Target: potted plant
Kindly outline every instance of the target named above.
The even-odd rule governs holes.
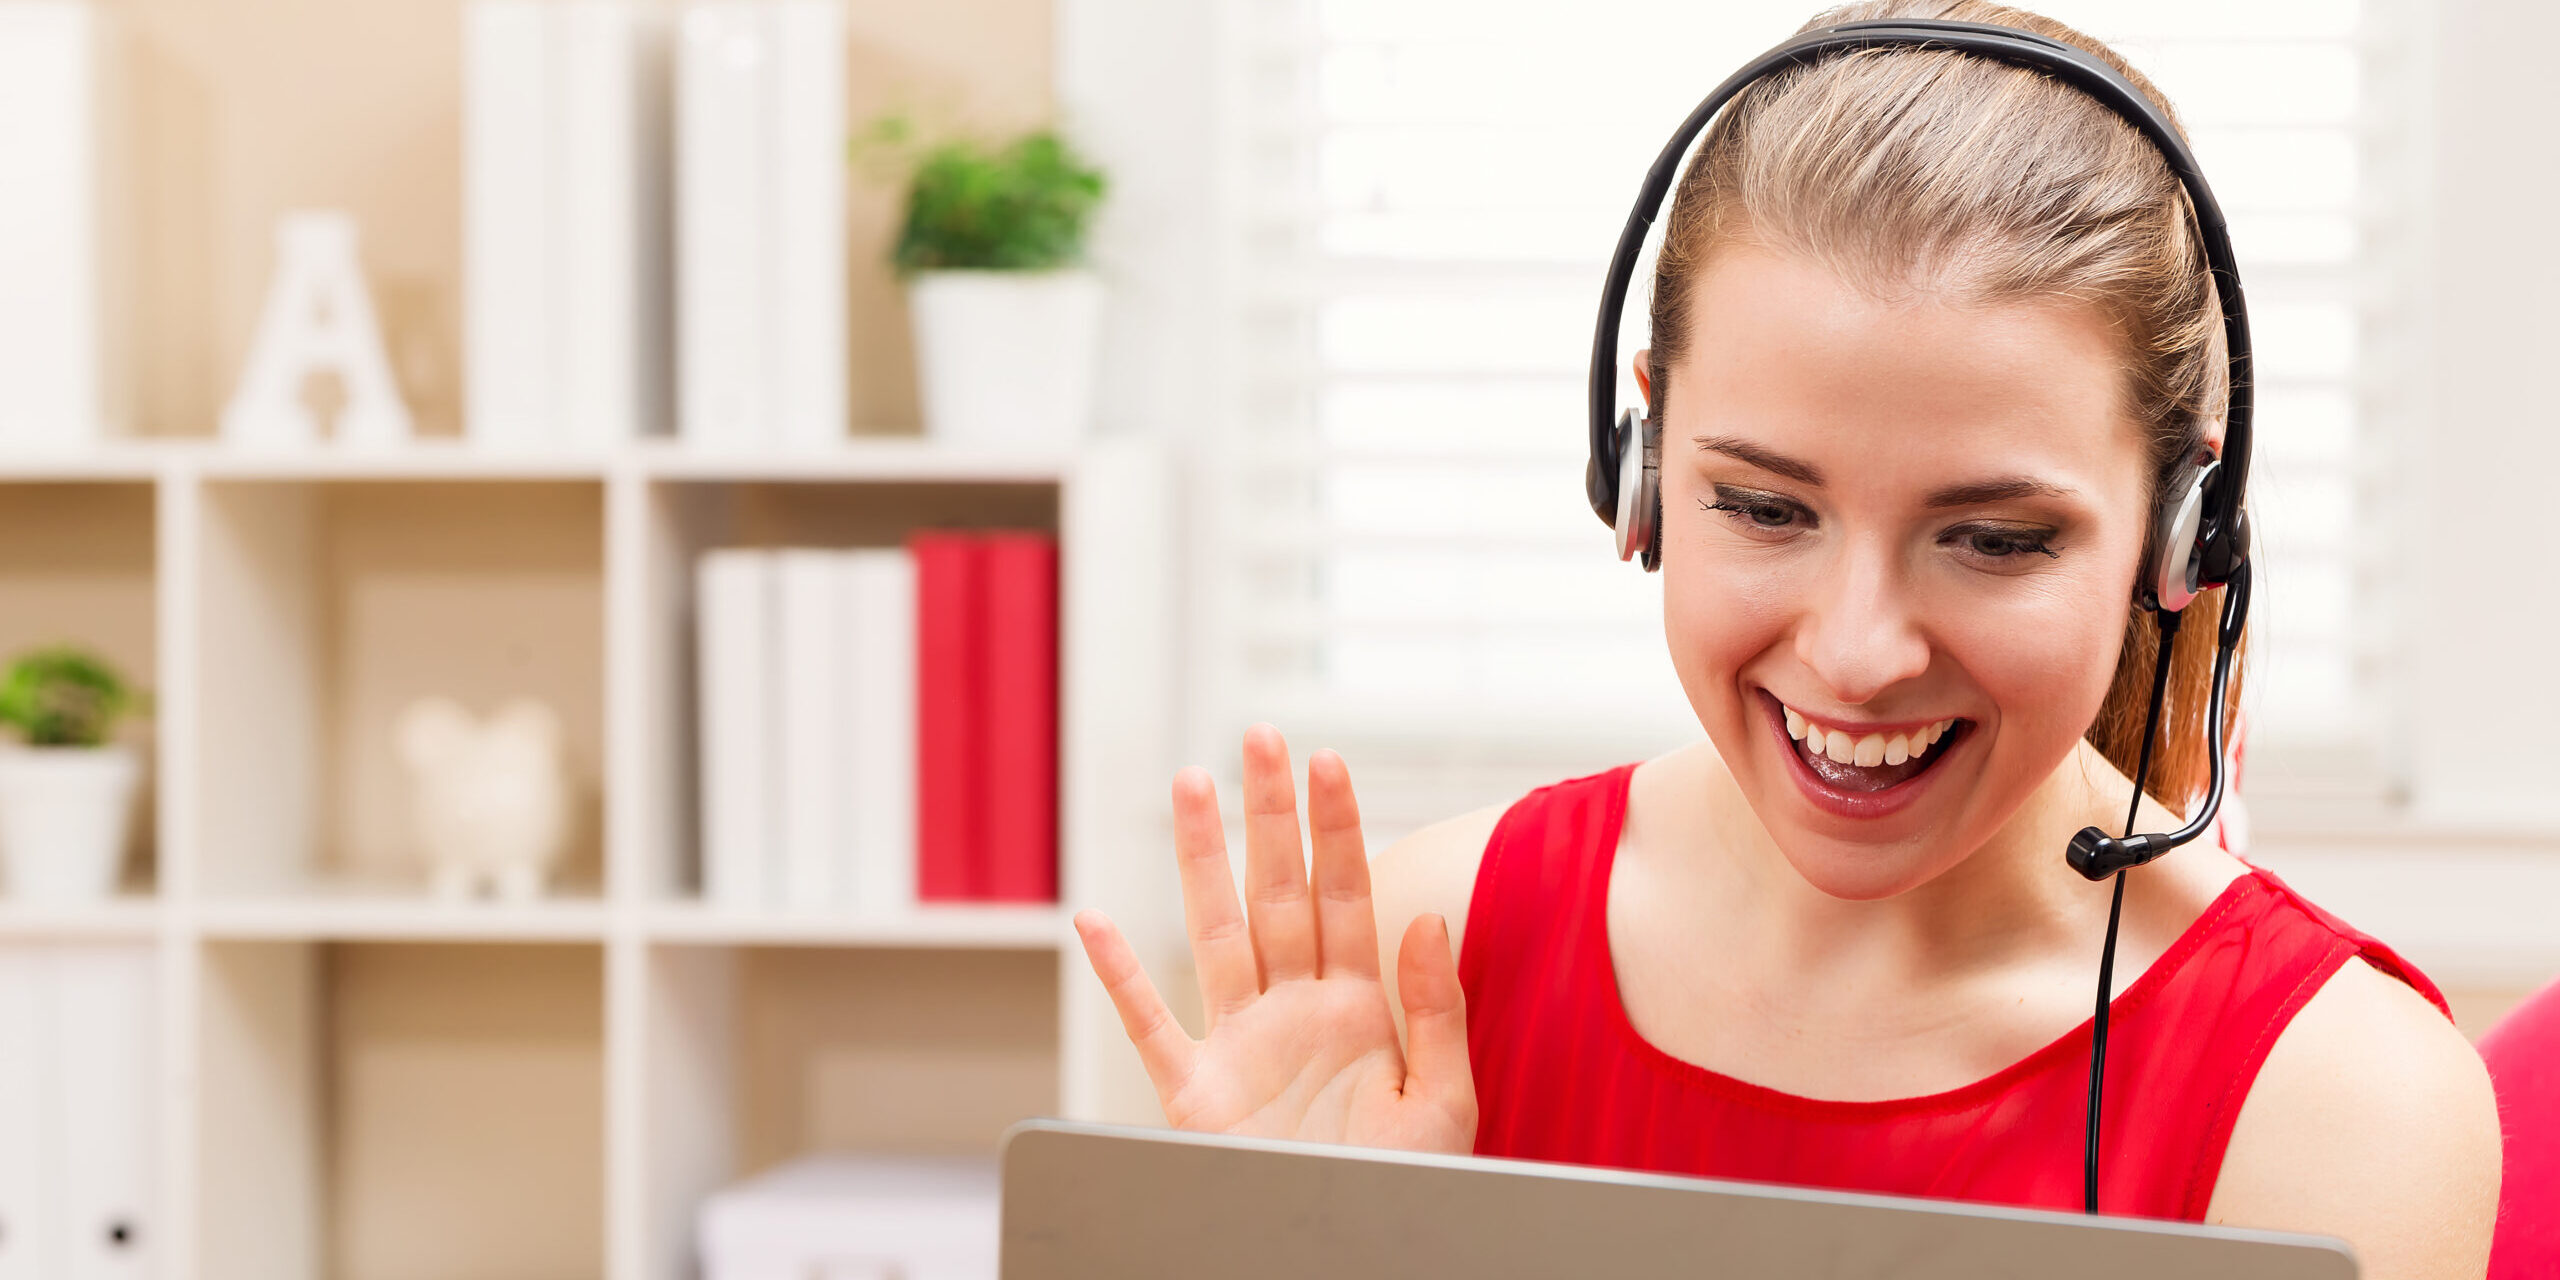
[[[1102,284],[1083,262],[1087,227],[1105,191],[1105,178],[1053,132],[1040,130],[998,147],[964,139],[940,143],[912,159],[905,214],[891,261],[908,288],[926,435],[936,441],[966,446],[1065,447],[1090,429],[1103,297]],[[904,124],[891,120],[874,135],[893,144],[903,138]]]
[[[107,662],[74,647],[53,647],[26,653],[0,672],[0,723],[15,731],[17,742],[0,742],[0,883],[11,896],[52,901],[93,900],[111,895],[118,879],[140,775],[140,760],[132,747],[109,740],[119,720],[138,709],[141,700]]]

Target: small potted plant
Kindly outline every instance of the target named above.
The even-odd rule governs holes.
[[[92,900],[111,895],[117,883],[140,776],[140,761],[132,746],[110,741],[119,720],[139,709],[140,699],[108,663],[75,647],[52,647],[26,653],[0,672],[0,724],[14,730],[17,742],[0,742],[0,883],[11,896],[51,901]]]
[[[892,264],[907,283],[926,435],[937,441],[970,447],[1069,446],[1090,428],[1104,288],[1083,260],[1087,229],[1105,191],[1105,178],[1053,132],[1040,131],[996,147],[965,139],[940,143],[913,157],[903,225],[892,253]],[[892,120],[875,130],[875,140],[896,144],[904,139],[904,123]]]

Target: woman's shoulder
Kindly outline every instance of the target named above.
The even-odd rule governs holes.
[[[1530,804],[1567,795],[1594,795],[1607,788],[1618,768],[1547,784],[1522,795],[1430,824],[1401,837],[1371,860],[1372,892],[1384,973],[1392,988],[1397,948],[1413,919],[1436,913],[1446,919],[1453,956],[1463,954],[1464,933],[1485,853],[1506,816]]]
[[[2240,1107],[2208,1212],[2208,1221],[2339,1235],[2355,1240],[2369,1276],[2381,1277],[2479,1276],[2483,1269],[2498,1196],[2500,1141],[2494,1094],[2478,1054],[2436,1005],[2404,979],[2356,957],[2333,972],[2278,1035]]]

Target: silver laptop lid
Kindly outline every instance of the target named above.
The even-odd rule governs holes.
[[[1669,1275],[1887,1280],[2073,1277],[2078,1280],[2354,1280],[2358,1270],[2344,1243],[2320,1237],[1674,1177],[1533,1162],[1440,1156],[1035,1119],[1008,1132],[1002,1156],[1002,1275],[1008,1280],[1230,1276],[1236,1280],[1411,1280],[1415,1277],[1655,1277]]]

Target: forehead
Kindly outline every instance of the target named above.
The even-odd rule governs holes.
[[[1708,430],[1742,437],[1845,475],[1935,481],[1971,468],[2062,472],[2103,491],[2128,466],[2138,477],[2143,451],[2139,428],[2126,411],[2122,341],[2096,308],[2053,298],[1973,304],[1918,290],[1904,298],[1881,299],[1813,260],[1735,246],[1718,254],[1697,280],[1689,350],[1671,371],[1672,433]]]

